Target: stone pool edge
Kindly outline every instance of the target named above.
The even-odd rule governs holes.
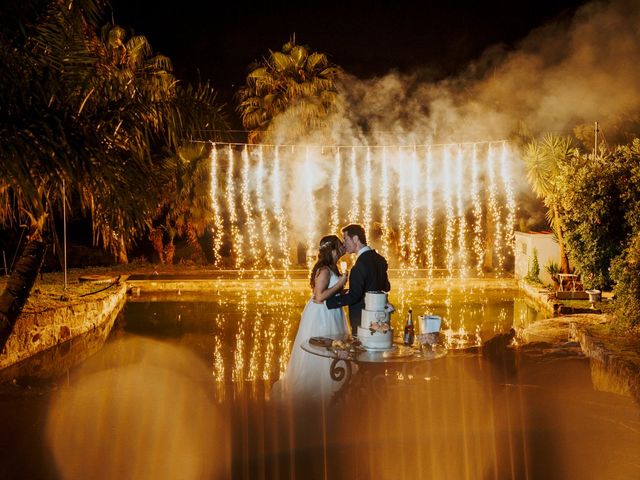
[[[102,331],[106,325],[112,325],[116,317],[126,302],[128,285],[122,282],[87,300],[76,300],[64,306],[38,311],[23,312],[18,318],[11,334],[3,350],[0,354],[0,370],[7,368],[51,348],[95,330]]]

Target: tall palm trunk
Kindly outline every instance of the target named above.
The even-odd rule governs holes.
[[[552,224],[553,229],[558,241],[559,248],[560,264],[560,272],[565,273],[570,273],[570,269],[568,256],[566,251],[564,238],[561,226],[560,225],[560,215],[557,206],[553,206],[552,210],[554,216],[554,220]]]
[[[116,257],[118,264],[128,264],[128,256],[125,242],[123,237],[121,235],[118,239]]]
[[[40,240],[33,239],[28,241],[9,279],[6,287],[0,296],[0,352],[4,347],[9,337],[13,330],[14,325],[24,306],[28,298],[43,263],[46,249],[45,243]]]

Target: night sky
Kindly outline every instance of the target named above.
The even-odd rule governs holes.
[[[170,5],[144,0],[112,0],[114,22],[147,37],[155,51],[171,57],[177,77],[185,81],[208,80],[219,91],[221,100],[231,104],[231,94],[243,83],[250,64],[267,53],[268,49],[279,49],[295,31],[297,43],[328,54],[332,61],[360,79],[383,75],[392,70],[422,75],[427,80],[438,80],[456,74],[488,47],[497,44],[512,48],[533,29],[549,21],[560,22],[568,20],[584,0],[450,1],[446,2],[372,1],[327,0],[310,3],[282,1],[255,2],[237,1],[226,5],[219,2],[177,1]]]

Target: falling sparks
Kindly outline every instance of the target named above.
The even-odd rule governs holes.
[[[446,219],[446,226],[444,247],[446,259],[445,264],[449,276],[452,276],[454,268],[454,259],[455,261],[453,246],[455,235],[455,219],[452,202],[453,191],[452,187],[451,168],[448,167],[451,163],[450,148],[445,148],[444,154],[442,158],[442,170],[443,174],[442,191],[442,195],[444,199],[444,204]]]
[[[316,249],[315,245],[316,243],[314,223],[315,213],[315,203],[313,191],[313,167],[310,155],[310,151],[308,147],[305,149],[304,172],[305,191],[306,201],[306,211],[308,215],[306,232],[307,250],[306,259],[307,257],[307,267],[310,271],[315,260],[314,258]]]
[[[284,271],[288,271],[290,267],[289,249],[288,246],[289,242],[288,233],[287,221],[282,204],[282,187],[281,170],[279,152],[279,147],[276,147],[274,153],[274,169],[271,177],[272,183],[272,194],[273,208],[276,222],[278,226],[279,242],[281,250],[281,264]]]
[[[463,188],[465,187],[464,176],[463,155],[462,146],[458,146],[456,158],[456,210],[457,222],[458,244],[458,257],[460,277],[466,277],[467,273],[467,260],[465,238],[467,232],[466,228],[465,211],[463,203]]]
[[[484,257],[484,251],[482,241],[482,222],[483,218],[482,213],[482,207],[480,199],[479,182],[479,171],[476,145],[473,145],[472,156],[472,175],[471,188],[473,219],[474,219],[473,228],[473,251],[476,257],[476,275],[480,276],[482,274],[482,270]]]
[[[419,175],[417,155],[415,147],[412,151],[410,170],[411,198],[409,222],[409,264],[411,269],[413,270],[417,269],[417,264],[418,260],[417,255],[418,251],[417,236],[418,185]]]
[[[382,236],[381,238],[383,255],[387,258],[389,257],[390,243],[390,234],[389,227],[390,223],[389,192],[389,173],[387,157],[387,149],[383,147],[382,155],[381,176],[381,189],[380,202],[382,214],[381,224]]]
[[[370,238],[371,234],[372,208],[372,175],[371,152],[370,148],[367,148],[365,160],[364,181],[365,194],[364,207],[364,219],[363,217],[366,238]]]
[[[263,150],[262,146],[260,146],[258,152],[258,165],[256,171],[256,205],[259,213],[261,229],[261,235],[265,256],[266,263],[269,270],[273,271],[274,265],[274,261],[271,244],[271,238],[268,214],[264,201],[263,185],[265,180]]]
[[[241,204],[246,224],[246,228],[249,245],[249,252],[253,260],[253,267],[257,268],[260,257],[257,244],[256,227],[256,223],[254,218],[250,191],[250,175],[251,174],[249,153],[246,145],[242,151],[241,193]]]
[[[360,211],[359,198],[360,196],[359,179],[357,164],[357,157],[355,147],[352,147],[351,152],[351,170],[350,179],[351,189],[350,208],[348,216],[349,218],[349,222],[355,223],[359,222]]]
[[[406,213],[406,200],[407,178],[408,174],[406,166],[406,158],[403,152],[399,150],[398,157],[400,161],[399,182],[398,196],[399,202],[398,240],[399,246],[399,253],[401,261],[401,267],[404,273],[405,262],[407,257],[407,236]]]
[[[210,193],[212,200],[213,219],[214,223],[213,242],[214,266],[218,268],[222,266],[222,259],[221,250],[224,230],[223,221],[218,200],[218,150],[214,145],[211,151],[211,188]]]
[[[244,269],[244,258],[242,246],[243,237],[238,226],[238,221],[236,209],[235,193],[234,164],[234,154],[231,144],[228,147],[228,160],[227,181],[226,190],[227,206],[229,213],[229,221],[234,254],[235,254],[235,267],[240,270]]]
[[[432,167],[433,163],[432,150],[430,146],[427,151],[426,164],[426,216],[425,249],[426,267],[430,276],[433,276],[434,262],[433,250],[434,244],[434,216],[433,193],[433,184],[434,186]]]
[[[487,158],[487,169],[489,197],[489,208],[491,215],[491,224],[493,227],[493,241],[491,247],[496,256],[497,262],[497,270],[502,271],[504,260],[500,247],[502,236],[502,227],[500,210],[498,204],[498,188],[495,176],[495,165],[494,150],[491,144],[488,149]]]
[[[218,267],[227,260],[238,269],[266,269],[276,274],[276,268],[282,268],[285,278],[289,269],[309,268],[315,261],[319,236],[338,232],[342,222],[362,222],[370,246],[380,249],[392,268],[400,268],[411,276],[424,267],[431,276],[441,271],[450,278],[482,276],[486,270],[500,272],[504,270],[508,255],[513,255],[513,233],[516,211],[512,167],[513,158],[505,141],[467,144],[379,147],[317,147],[311,146],[215,145],[211,162],[212,174],[211,187],[215,251]],[[223,169],[219,161],[225,147],[227,152],[226,187],[218,185]],[[289,253],[295,249],[300,253],[295,264]],[[240,169],[233,161],[241,159]]]
[[[340,153],[340,149],[336,148],[334,156],[334,168],[331,185],[331,202],[332,206],[331,215],[331,221],[329,231],[334,232],[338,231],[340,219],[339,214],[339,199],[341,175],[341,165],[342,165]]]
[[[507,210],[504,231],[504,243],[507,249],[513,254],[514,242],[514,234],[516,207],[513,189],[511,182],[509,165],[508,160],[508,147],[506,142],[503,142],[501,151],[500,170],[500,174],[504,193],[506,200],[506,204]]]

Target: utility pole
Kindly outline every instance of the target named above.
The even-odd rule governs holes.
[[[596,159],[598,154],[598,136],[599,130],[598,123],[596,120],[595,125],[594,132],[595,136],[594,143],[594,159]]]
[[[64,291],[68,290],[67,289],[67,247],[66,218],[66,197],[65,180],[63,177],[62,182],[62,192],[63,214],[63,246],[64,280]]]

